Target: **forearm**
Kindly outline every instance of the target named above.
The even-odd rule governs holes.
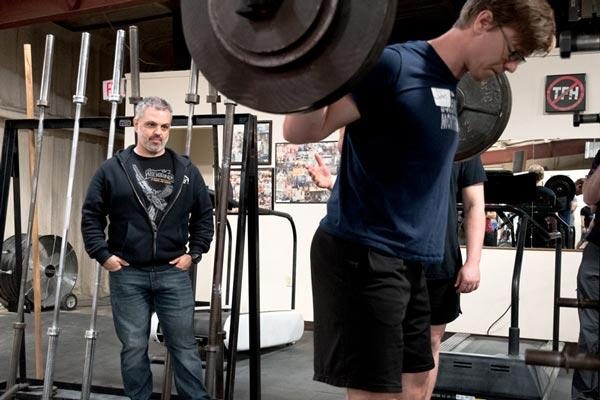
[[[485,216],[483,208],[479,210],[473,210],[465,215],[464,223],[465,227],[466,245],[467,261],[479,263],[481,258],[481,254],[485,232]]]
[[[483,184],[476,184],[462,189],[462,193],[464,205],[464,223],[466,240],[467,254],[467,262],[474,262],[478,265],[481,257],[481,253],[485,232],[485,202],[484,197]]]
[[[108,248],[104,231],[106,224],[106,217],[84,210],[82,214],[81,231],[85,249],[89,256],[102,264],[111,254]]]
[[[81,231],[85,249],[89,256],[95,259],[102,264],[111,254],[108,247],[105,234],[105,229],[107,225],[107,219],[108,211],[105,204],[106,202],[103,195],[103,190],[104,184],[102,171],[100,169],[92,179],[81,211]]]

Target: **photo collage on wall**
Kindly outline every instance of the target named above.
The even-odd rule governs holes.
[[[273,168],[258,168],[258,207],[264,209],[273,210],[273,191],[274,183]],[[241,170],[238,169],[230,171],[230,180],[233,192],[233,200],[237,202],[240,197],[241,175]]]
[[[340,158],[336,141],[329,141],[300,145],[281,143],[276,143],[276,188],[275,203],[325,203],[329,199],[330,191],[316,186],[309,175],[306,167],[310,165],[316,165],[315,154],[319,154],[325,164],[334,178],[337,174]]]
[[[260,167],[271,165],[272,124],[272,121],[257,121],[257,150],[258,176],[258,197],[259,208],[271,210],[273,209],[274,172],[272,167]],[[230,180],[233,192],[233,201],[239,201],[241,178],[241,169],[234,169],[236,165],[241,167],[242,161],[244,125],[234,125],[232,148],[232,156],[231,163],[233,167],[230,173]]]
[[[336,141],[328,141],[298,145],[287,143],[275,143],[275,169],[271,166],[272,158],[271,154],[272,142],[272,121],[257,121],[257,128],[258,194],[259,198],[259,208],[271,210],[274,208],[274,203],[326,203],[330,195],[330,190],[316,187],[305,168],[310,165],[316,165],[315,155],[319,154],[335,180],[340,160],[340,156]],[[232,165],[230,180],[233,192],[233,200],[239,201],[241,178],[241,170],[237,166],[241,167],[242,161],[244,125],[234,125],[231,166]]]

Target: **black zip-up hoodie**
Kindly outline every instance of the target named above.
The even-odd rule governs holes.
[[[129,176],[125,167],[133,153],[134,145],[120,151],[113,157],[102,164],[91,181],[82,210],[81,228],[86,251],[90,256],[102,264],[113,254],[125,260],[133,266],[145,266],[165,264],[169,261],[186,253],[186,246],[189,238],[189,253],[202,254],[208,251],[214,233],[213,214],[212,206],[205,182],[198,170],[187,158],[178,155],[170,149],[165,149],[172,155],[174,162],[174,189],[162,219],[154,227],[141,199],[142,195],[134,183],[134,177]],[[109,221],[107,242],[104,233],[107,223],[107,215]]]

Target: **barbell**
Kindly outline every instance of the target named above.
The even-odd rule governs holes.
[[[184,34],[189,51],[202,74],[217,90],[229,98],[252,109],[277,114],[283,114],[314,110],[334,102],[349,92],[352,88],[377,61],[391,34],[397,14],[397,0],[198,0],[182,0],[181,7]],[[468,73],[458,84],[458,111],[460,127],[459,145],[455,160],[464,160],[483,152],[497,141],[506,126],[510,114],[511,100],[510,86],[505,75],[501,74],[482,82],[474,81]]]

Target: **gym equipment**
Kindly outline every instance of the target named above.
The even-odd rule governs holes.
[[[189,90],[186,96],[185,101],[188,105],[188,122],[186,132],[186,140],[185,145],[184,154],[189,157],[191,149],[192,129],[192,118],[194,114],[194,109],[195,105],[199,104],[198,85],[198,70],[195,63],[193,59],[192,59],[190,67],[190,75]]]
[[[210,313],[208,337],[208,343],[205,349],[207,356],[206,366],[207,370],[205,380],[208,393],[214,397],[218,394],[216,388],[221,386],[222,376],[217,375],[222,374],[223,356],[223,346],[222,313],[221,305],[222,299],[221,293],[225,244],[225,232],[227,216],[227,202],[229,189],[231,157],[233,134],[233,118],[236,104],[232,102],[225,102],[225,122],[223,128],[223,152],[221,162],[220,177],[218,191],[215,191],[216,199],[215,215],[216,219],[215,246],[215,254],[212,287],[210,305]]]
[[[71,214],[73,186],[75,175],[79,137],[79,122],[83,105],[86,103],[85,90],[87,78],[89,55],[89,44],[90,36],[88,32],[82,33],[76,92],[72,99],[75,106],[75,113],[69,169],[63,226],[63,232],[60,251],[57,280],[57,289],[55,299],[52,325],[48,329],[48,349],[46,361],[46,366],[44,378],[44,387],[42,397],[45,400],[49,400],[52,395],[52,388],[54,377],[54,367],[60,329],[59,327],[60,307],[62,300],[60,296],[60,292],[65,265],[65,261],[67,250],[67,243]]]
[[[510,85],[505,73],[495,75],[487,80],[482,82],[475,81],[468,72],[459,82],[457,88],[458,112],[460,128],[458,148],[455,157],[455,161],[466,160],[483,152],[493,145],[502,134],[509,120],[512,105]]]
[[[346,94],[365,72],[375,64],[390,33],[396,2],[385,0],[370,2],[347,0],[330,0],[250,1],[248,7],[240,8],[238,2],[224,3],[214,0],[201,2],[184,0],[182,4],[182,18],[186,40],[195,63],[209,82],[227,97],[254,109],[275,113],[288,113],[315,109],[331,103]],[[508,123],[511,109],[511,92],[507,76],[503,73],[479,83],[468,74],[459,81],[457,92],[457,105],[460,125],[459,144],[455,161],[468,159],[484,151],[497,141]]]
[[[81,399],[86,400],[90,398],[91,385],[93,370],[93,363],[97,333],[96,328],[97,306],[102,270],[102,268],[96,261],[95,266],[95,277],[92,296],[92,306],[89,329],[85,333],[86,346],[82,382]],[[117,108],[122,99],[120,92],[120,86],[123,64],[123,45],[125,32],[119,29],[116,36],[115,53],[113,66],[112,85],[112,89],[108,99],[111,103],[111,116],[108,126],[109,130],[106,159],[110,159],[113,154],[114,142],[116,127],[116,118]],[[134,95],[133,100],[137,101],[139,96]],[[131,126],[131,121],[128,126]]]
[[[57,266],[59,265],[60,249],[62,245],[62,237],[53,235],[43,235],[38,238],[40,249],[41,289],[41,304],[43,309],[48,309],[54,306],[54,300],[58,291],[57,278]],[[2,246],[6,252],[3,256],[0,265],[0,303],[9,310],[16,310],[15,304],[18,300],[19,273],[17,268],[15,235],[5,240]],[[64,310],[73,310],[77,304],[77,297],[71,292],[75,285],[78,274],[78,261],[72,245],[67,242],[63,273],[60,278],[63,282],[60,286],[60,307]],[[33,264],[30,259],[28,270],[25,292],[26,300],[24,307],[30,309],[33,303],[32,274]],[[26,240],[25,235],[21,235],[21,248],[25,248]]]
[[[575,196],[576,192],[575,184],[569,176],[565,175],[554,175],[548,179],[544,185],[547,188],[551,189],[555,193],[556,197],[556,211],[561,211],[565,210],[570,207],[572,201]]]
[[[261,208],[259,212],[259,218],[272,216],[286,219],[290,224],[293,242],[292,254],[291,293],[290,310],[261,311],[260,316],[261,325],[266,326],[261,332],[260,343],[261,349],[295,343],[301,338],[304,330],[304,322],[300,313],[295,310],[296,276],[297,246],[297,237],[295,224],[290,214]],[[209,333],[209,315],[210,307],[198,305],[195,309],[194,320],[195,337],[200,345],[207,345]],[[241,314],[237,348],[238,352],[250,350],[248,330],[248,314]],[[150,339],[156,342],[163,342],[163,336],[158,318],[154,313],[152,317]],[[223,340],[229,337],[231,322],[229,307],[225,307],[221,310],[226,319],[222,322],[220,335]],[[226,281],[227,293],[229,290],[230,276],[228,271]],[[238,202],[230,201],[229,206],[238,207]],[[224,341],[225,346],[229,343]]]
[[[581,114],[577,112],[573,114],[573,125],[574,127],[578,127],[582,124],[589,123],[600,123],[600,113],[594,114]]]
[[[5,121],[0,162],[0,231],[4,231],[8,196],[11,179],[13,182],[14,210],[15,222],[15,232],[20,236],[20,204],[18,184],[18,143],[17,139],[19,133],[26,134],[26,130],[34,128],[38,125],[39,120],[23,119]],[[106,132],[111,124],[121,130],[125,127],[132,127],[133,117],[117,117],[114,121],[106,117],[82,117],[80,121],[80,128],[94,129]],[[209,127],[215,125],[220,126],[224,125],[224,115],[194,115],[193,120],[194,126]],[[74,119],[54,118],[44,121],[44,129],[73,129]],[[248,126],[251,114],[235,114],[233,124],[238,125]],[[185,127],[187,123],[187,117],[175,115],[172,122],[173,127]],[[21,241],[16,241],[14,254],[17,261],[15,265],[21,265],[18,259],[22,256]],[[95,340],[95,313],[92,321],[93,331],[86,331],[87,347],[91,340]],[[97,393],[115,393],[115,389],[98,387]],[[21,372],[20,379],[24,382],[28,381],[24,373],[25,369],[22,364],[20,368]],[[9,250],[2,248],[4,243],[0,242],[0,250],[5,256],[11,254]],[[57,386],[66,388],[69,384],[54,382]],[[86,352],[86,362],[90,363],[92,359]],[[0,272],[1,277],[11,276],[12,272],[8,274]],[[99,284],[99,277],[96,281],[96,289]],[[245,240],[245,233],[239,240]],[[15,274],[20,274],[18,267]],[[237,263],[242,265],[241,258]],[[64,289],[67,283],[62,283]],[[251,239],[253,233],[249,232]],[[69,389],[74,389],[72,384]],[[97,308],[93,305],[93,309]]]
[[[396,14],[397,0],[287,0],[249,1],[250,8],[238,9],[241,2],[183,0],[181,4],[182,20],[187,46],[200,71],[217,90],[229,98],[253,109],[274,113],[287,113],[317,109],[342,97],[349,89],[377,60],[392,30]]]
[[[509,329],[508,346],[506,351],[507,339],[498,337],[458,333],[453,334],[441,344],[439,372],[435,391],[443,395],[454,394],[510,399],[545,399],[550,392],[558,373],[558,368],[533,367],[525,364],[524,350],[557,348],[562,344],[558,342],[558,325],[555,318],[553,341],[524,340],[519,337],[519,288],[527,224],[533,224],[546,234],[546,240],[555,240],[555,265],[556,273],[560,274],[562,239],[560,233],[549,233],[540,226],[522,209],[507,204],[486,204],[486,210],[516,214],[519,218],[519,223],[511,292],[511,325]],[[510,184],[511,178],[500,175],[499,186],[511,187],[510,191],[495,190],[490,197],[486,189],[486,201],[505,203],[509,200],[516,200],[520,203],[533,201],[535,194],[535,180],[529,173],[520,177],[516,175]],[[493,176],[489,176],[484,188],[496,186]],[[520,193],[519,198],[515,198],[513,193]],[[529,194],[528,198],[522,194]]]
[[[37,102],[38,110],[39,108],[38,127],[35,137],[35,148],[36,160],[32,176],[31,191],[31,197],[28,220],[26,242],[24,249],[22,262],[29,263],[31,246],[34,214],[36,208],[38,184],[41,162],[41,155],[43,139],[45,108],[49,105],[47,100],[53,61],[53,54],[54,36],[49,34],[46,38],[42,77],[40,88],[40,97]],[[17,313],[17,317],[13,325],[14,330],[13,347],[7,383],[7,388],[11,388],[16,384],[17,364],[20,357],[25,325],[24,318],[25,287],[27,280],[28,266],[21,269],[21,278],[18,298]]]
[[[132,94],[129,98],[129,103],[133,105],[135,112],[135,108],[138,102],[142,100],[140,93],[139,61],[139,56],[138,31],[137,26],[129,26],[129,39],[130,61],[131,85],[131,90]]]

